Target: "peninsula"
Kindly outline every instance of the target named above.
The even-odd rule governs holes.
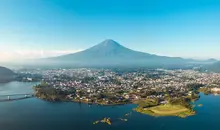
[[[212,86],[218,86],[220,77],[220,74],[214,73],[205,73],[193,70],[184,70],[144,69],[125,70],[103,69],[90,69],[83,68],[79,69],[58,69],[37,71],[43,78],[41,83],[34,87],[36,93],[36,97],[50,101],[69,101],[103,105],[116,105],[133,103],[138,105],[135,111],[154,116],[170,116],[187,117],[195,114],[191,103],[199,98],[199,92],[206,89],[217,90],[212,88]]]

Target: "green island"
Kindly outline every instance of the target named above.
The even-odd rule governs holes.
[[[93,122],[93,124],[104,123],[108,124],[109,125],[113,124],[111,123],[111,119],[109,118],[105,118],[107,117],[103,118],[104,119],[100,120]]]

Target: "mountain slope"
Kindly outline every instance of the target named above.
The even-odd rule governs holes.
[[[186,61],[184,59],[177,57],[173,57],[159,56],[151,54],[135,51],[127,48],[114,41],[115,40],[108,39],[90,48],[80,52],[61,56],[45,59],[45,62],[56,64],[79,66],[104,66],[102,67],[109,66],[134,66],[132,65],[139,66],[161,66],[173,64],[184,64]]]
[[[203,66],[202,69],[207,70],[213,72],[218,72],[219,74],[220,70],[220,61],[219,61],[217,62],[216,62],[212,64]]]
[[[184,59],[179,57],[174,57],[160,56],[152,54],[136,51],[132,50],[121,45],[113,40],[109,39],[106,40],[94,46],[83,51],[66,55],[55,57],[43,59],[31,61],[29,61],[30,66],[51,67],[106,67],[138,67],[159,68],[191,68],[195,66],[206,64],[210,64],[214,62],[214,59],[208,60],[209,61],[205,60]]]
[[[63,56],[61,56],[54,59],[68,60],[79,59],[77,60],[91,59],[89,58],[96,59],[102,59],[111,58],[109,59],[124,58],[128,57],[130,58],[135,57],[139,57],[154,56],[152,55],[140,52],[137,52],[129,49],[122,46],[116,42],[112,40],[106,40],[101,43],[83,51],[76,53]]]
[[[8,69],[4,67],[1,67],[0,65],[0,82],[7,82],[13,80],[14,76],[15,76],[14,72],[9,69]]]

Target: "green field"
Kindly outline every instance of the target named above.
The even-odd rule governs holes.
[[[189,109],[185,107],[180,105],[176,105],[166,104],[167,105],[162,105],[146,108],[137,107],[135,110],[138,112],[145,114],[147,114],[153,116],[173,116],[184,117],[182,118],[193,115],[196,113],[194,111]]]

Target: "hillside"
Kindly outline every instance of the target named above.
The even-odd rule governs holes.
[[[179,69],[187,69],[200,66],[201,65],[207,64],[212,64],[215,60],[216,59],[200,60],[190,59],[186,59],[179,57],[174,57],[162,56],[136,51],[125,47],[113,40],[109,39],[106,40],[96,45],[84,50],[80,52],[64,55],[56,57],[47,58],[35,60],[29,60],[28,63],[24,65],[24,66],[36,68],[37,67],[50,68],[52,67],[57,68],[62,68],[85,67],[98,67],[103,68],[107,67],[114,68],[121,68],[119,67],[126,68],[141,68],[139,67],[148,68],[156,68]]]
[[[3,82],[8,82],[12,80],[13,80],[14,76],[15,76],[14,72],[9,69],[8,69],[4,67],[1,67],[0,65],[0,80],[1,84]]]
[[[203,66],[202,69],[205,70],[213,72],[218,72],[219,74],[220,70],[220,61],[219,61],[217,62],[216,62],[212,64]]]
[[[172,65],[182,65],[187,64],[186,60],[183,59],[178,57],[172,57],[160,56],[152,54],[135,51],[125,47],[121,45],[115,41],[110,39],[108,39],[94,46],[83,51],[71,54],[60,56],[58,57],[48,58],[41,61],[42,63],[49,64],[76,66],[85,67],[98,67],[119,66],[136,66],[140,67],[140,66],[144,67],[149,66],[158,67]]]

